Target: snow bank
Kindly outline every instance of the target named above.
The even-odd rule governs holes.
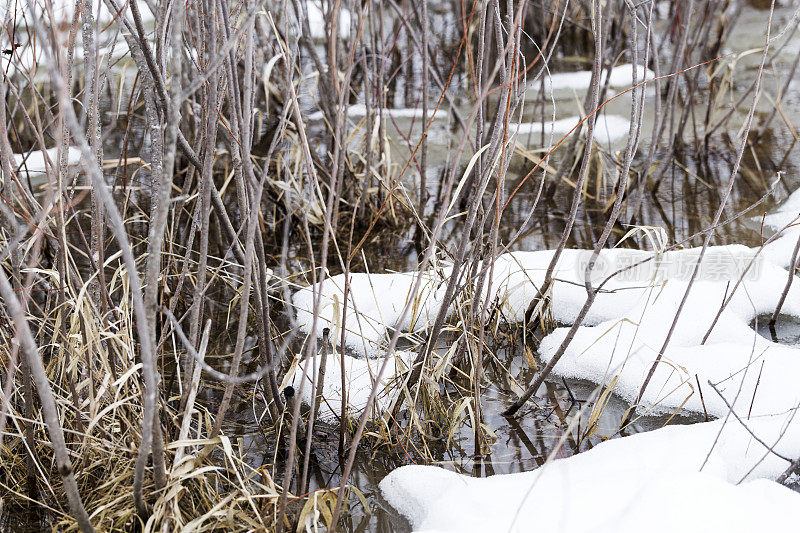
[[[754,251],[742,246],[709,247],[702,269],[684,307],[669,344],[647,390],[643,403],[663,412],[681,408],[722,416],[728,411],[724,401],[707,385],[709,380],[715,383],[727,401],[745,414],[768,414],[792,408],[800,401],[800,390],[791,384],[800,379],[800,351],[769,341],[760,336],[749,326],[755,317],[774,311],[789,275],[783,268],[756,257]],[[629,401],[635,401],[639,390],[668,333],[700,250],[693,249],[668,253],[620,276],[605,285],[560,361],[553,368],[555,374],[607,385],[616,380],[614,392]],[[549,262],[549,252],[521,252],[499,258],[501,281],[493,298],[504,303],[501,308],[508,319],[519,322],[544,279],[543,270]],[[589,252],[567,251],[558,263],[552,296],[554,320],[571,325],[586,300],[582,274]],[[595,283],[608,274],[653,255],[646,252],[611,250],[602,252]],[[543,339],[538,351],[545,362],[553,358],[570,328],[562,326]],[[793,284],[782,312],[800,317],[800,284]],[[706,343],[702,343],[724,300],[730,296],[737,279],[752,260],[753,264],[719,318]],[[698,380],[703,394],[698,395]]]
[[[554,136],[553,142],[559,141],[561,137],[571,132],[581,121],[582,117],[575,116],[547,123],[537,122],[524,123],[509,126],[510,132],[518,132],[519,140],[524,141],[529,134],[535,136],[533,140],[540,139],[543,132],[547,139],[552,132]],[[595,125],[594,138],[599,141],[608,143],[624,137],[629,133],[630,123],[627,119],[616,115],[609,115],[602,113],[597,116]],[[585,135],[586,128],[585,124],[580,127]]]
[[[800,403],[800,390],[794,385],[800,378],[800,353],[798,349],[771,342],[757,334],[750,325],[756,317],[774,311],[789,273],[745,246],[709,247],[676,327],[644,397],[642,405],[661,411],[684,409],[722,417],[727,411],[726,401],[743,414],[762,415],[785,411]],[[623,271],[606,282],[565,353],[553,370],[556,375],[584,379],[603,385],[615,384],[614,393],[631,402],[635,401],[640,388],[666,338],[701,250],[696,248],[659,254],[625,249],[603,250],[591,278],[595,286],[612,274]],[[416,273],[351,274],[351,294],[347,303],[346,345],[364,356],[380,356],[387,335],[395,325],[404,331],[417,332],[430,326],[441,307],[449,271],[424,273],[422,288],[415,298],[411,295]],[[549,251],[514,252],[498,256],[488,296],[508,322],[520,322],[542,287],[553,253]],[[586,300],[585,269],[592,252],[585,250],[564,250],[554,270],[554,281],[550,293],[552,318],[559,324],[573,324]],[[304,332],[319,335],[324,327],[334,328],[341,323],[344,282],[342,274],[324,282],[317,330],[312,332],[313,288],[307,287],[294,294],[298,323]],[[560,327],[544,338],[538,350],[542,358],[548,362],[557,351],[570,328]],[[800,318],[800,283],[795,283],[784,304],[783,313]],[[403,322],[397,322],[406,302],[413,297],[411,311]],[[711,330],[724,299],[731,298]],[[734,286],[741,275],[744,279],[734,293]],[[714,383],[722,398],[707,384]]]
[[[791,194],[777,209],[763,217],[763,221],[764,227],[768,228],[774,231],[778,231],[788,225],[800,222],[800,189]],[[760,224],[762,221],[762,217],[758,217],[754,220]]]
[[[560,73],[549,75],[545,74],[544,88],[547,94],[568,91],[586,91],[591,85],[591,71],[577,71],[579,72]],[[629,64],[613,67],[609,77],[604,70],[601,80],[601,87],[608,78],[610,88],[626,88],[632,86],[633,65]],[[654,78],[654,72],[640,65],[637,69],[637,83]],[[532,82],[531,87],[535,92],[539,90],[540,82]]]
[[[607,441],[586,452],[568,458],[550,461],[536,471],[483,478],[473,478],[430,466],[405,466],[390,473],[379,485],[384,498],[410,521],[416,531],[442,531],[475,532],[490,531],[595,532],[740,532],[784,530],[800,518],[800,495],[765,478],[775,478],[788,466],[787,462],[771,454],[734,420],[725,425],[722,420],[687,426],[670,426],[654,431]],[[794,457],[800,454],[800,420],[785,426],[788,416],[752,420],[748,426],[763,440],[783,455]]]
[[[765,257],[784,268],[789,268],[793,251],[800,233],[800,189],[791,194],[784,203],[774,211],[763,218],[763,225],[767,233],[782,232],[778,238],[765,246]],[[756,224],[761,225],[762,221],[761,216],[753,219]]]
[[[605,283],[553,371],[555,375],[588,380],[602,386],[614,385],[614,393],[631,403],[636,401],[640,389],[668,336],[669,340],[638,408],[668,413],[682,409],[723,417],[731,406],[742,416],[760,416],[784,412],[800,404],[800,349],[772,342],[756,333],[752,326],[757,317],[771,314],[777,306],[789,275],[787,269],[800,227],[795,227],[763,250],[737,245],[709,247],[673,332],[669,332],[701,252],[699,248],[660,253],[621,249],[602,250],[592,273],[592,284]],[[411,294],[417,273],[351,274],[352,293],[347,302],[346,345],[363,356],[378,357],[393,326],[410,333],[428,329],[440,310],[450,269],[424,273],[420,292]],[[496,258],[491,283],[482,296],[495,305],[506,322],[521,322],[542,288],[554,251],[512,252]],[[573,325],[587,299],[584,277],[591,250],[564,250],[554,270],[554,280],[549,293],[549,311],[557,324]],[[335,330],[344,313],[344,278],[340,275],[327,280],[321,288],[321,305],[316,330],[312,332],[313,300],[311,287],[302,288],[293,296],[299,325],[308,334],[319,335],[325,326]],[[800,208],[800,196],[794,195],[764,223],[777,230],[794,221]],[[546,363],[556,355],[570,328],[561,326],[545,337],[539,347],[539,354]],[[793,283],[782,309],[782,314],[800,319],[800,283]],[[413,298],[411,313],[400,323],[400,314],[409,298]]]
[[[348,408],[351,417],[357,418],[366,406],[370,394],[376,380],[380,380],[379,390],[374,403],[374,408],[377,413],[385,412],[396,394],[399,374],[407,370],[414,358],[414,354],[410,352],[397,351],[389,357],[385,372],[379,376],[384,359],[360,359],[344,354]],[[341,355],[337,353],[329,353],[326,361],[323,394],[319,414],[321,420],[332,421],[337,420],[341,413],[342,392],[341,381]],[[298,391],[302,380],[305,380],[301,398],[306,405],[310,405],[313,400],[314,365],[317,367],[317,376],[321,358],[317,356],[316,360],[308,360],[301,362],[292,379],[292,386]]]
[[[46,173],[47,168],[45,157],[45,151],[47,157],[54,166],[54,168],[58,168],[59,161],[58,154],[58,148],[51,148],[44,151],[36,151],[20,154],[14,154],[14,166],[20,176],[32,176]],[[69,147],[67,153],[66,159],[68,165],[74,165],[79,163],[81,154],[79,149],[74,147]]]
[[[449,268],[441,272],[430,271],[422,274],[421,289],[416,295],[412,294],[418,273],[374,274],[358,273],[350,275],[350,283],[345,320],[345,341],[348,347],[363,355],[379,356],[387,334],[395,327],[411,332],[427,328],[436,319],[446,288],[446,279],[449,274]],[[303,332],[320,336],[324,328],[329,327],[333,333],[340,324],[345,311],[343,307],[345,282],[344,275],[336,275],[312,286],[299,289],[292,298],[299,327]],[[320,308],[316,328],[312,332],[314,302],[315,294],[321,292]],[[409,298],[414,300],[404,320],[398,323],[401,313]]]

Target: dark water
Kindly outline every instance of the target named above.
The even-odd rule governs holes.
[[[783,315],[779,315],[778,319],[774,325],[770,325],[771,316],[758,316],[757,324],[753,324],[757,332],[763,337],[773,342],[796,347],[800,347],[800,319],[791,316]]]

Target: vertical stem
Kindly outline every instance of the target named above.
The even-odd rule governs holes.
[[[0,268],[0,293],[15,323],[16,335],[19,340],[23,354],[33,379],[41,404],[44,421],[52,444],[57,466],[62,479],[72,513],[77,521],[81,531],[90,532],[94,530],[84,506],[74,477],[72,465],[67,449],[54,396],[33,336],[23,309],[14,292],[4,269]]]

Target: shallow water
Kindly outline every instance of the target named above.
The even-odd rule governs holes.
[[[774,325],[770,325],[771,316],[764,316],[758,317],[757,324],[753,324],[754,328],[761,336],[773,342],[796,347],[800,347],[800,319],[794,317],[783,315],[779,315],[778,319]]]

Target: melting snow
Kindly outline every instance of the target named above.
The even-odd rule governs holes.
[[[531,122],[508,126],[511,132],[518,132],[520,140],[525,142],[527,135],[534,135],[534,140],[540,139],[543,133],[546,138],[553,132],[555,142],[559,141],[561,137],[571,132],[582,119],[582,117],[575,116],[550,122]],[[599,141],[609,143],[628,135],[631,121],[619,116],[602,113],[597,116],[595,124],[594,138]],[[585,135],[586,127],[584,123],[581,127]]]
[[[379,376],[384,359],[364,359],[354,357],[344,354],[346,389],[350,417],[357,417],[365,409],[372,388]],[[323,393],[319,414],[320,420],[335,421],[340,417],[342,397],[341,374],[341,356],[337,353],[329,353],[326,360]],[[385,371],[380,377],[380,387],[374,403],[374,408],[377,413],[384,413],[397,393],[397,376],[409,368],[415,354],[408,352],[397,351],[390,356]],[[321,361],[319,356],[314,360],[301,361],[292,380],[293,389],[299,390],[301,380],[305,379],[301,399],[307,405],[311,405],[314,378],[315,374],[314,365],[318,369]]]
[[[587,91],[591,85],[591,71],[579,71],[577,72],[561,73],[549,75],[544,74],[545,94],[569,91]],[[601,80],[601,88],[607,78],[610,87],[619,88],[632,86],[633,65],[625,64],[613,68],[609,77],[604,70]],[[637,69],[637,83],[654,78],[654,72],[640,65]],[[538,90],[541,84],[537,81],[530,85],[533,90]]]
[[[384,108],[380,110],[375,109],[375,114],[376,118],[380,118],[381,113],[384,117],[396,119],[422,119],[422,107],[414,108]],[[363,104],[355,104],[348,107],[347,112],[348,119],[360,119],[367,116],[367,107]],[[429,108],[428,113],[428,121],[432,118],[441,119],[444,115],[440,109],[434,114],[435,108]],[[324,119],[324,114],[319,110],[308,115],[309,121],[317,121]]]
[[[14,164],[20,175],[36,175],[46,173],[47,169],[45,158],[45,152],[47,157],[57,170],[59,164],[58,153],[58,148],[52,148],[45,151],[33,151],[21,154],[14,154]],[[69,147],[67,153],[66,159],[68,165],[74,165],[79,163],[80,159],[80,150],[74,147]]]
[[[683,408],[718,416],[727,413],[726,401],[744,414],[770,414],[787,410],[800,403],[800,390],[793,385],[800,376],[800,360],[796,349],[768,341],[749,326],[756,317],[775,310],[789,272],[746,247],[733,245],[708,248],[697,278],[642,403],[664,412]],[[617,249],[601,252],[592,280],[595,285],[619,269],[628,269],[606,282],[554,372],[567,377],[587,379],[603,386],[615,382],[615,394],[634,402],[640,387],[663,345],[699,255],[699,248],[662,253]],[[345,343],[363,356],[378,356],[392,326],[411,333],[431,326],[442,304],[448,269],[423,274],[422,286],[405,319],[398,323],[402,309],[411,295],[417,273],[377,274],[351,274],[351,292],[347,307]],[[541,289],[553,251],[507,253],[496,259],[489,298],[496,303],[507,322],[519,322]],[[586,300],[585,267],[592,252],[584,250],[565,250],[556,266],[550,295],[553,319],[560,324],[573,324]],[[343,274],[324,281],[316,335],[341,323],[344,279]],[[307,287],[295,293],[294,301],[301,330],[311,333],[314,288]],[[544,338],[538,350],[545,362],[553,357],[570,328],[560,327]],[[800,284],[793,284],[782,312],[800,318]],[[715,383],[725,400],[709,387],[708,381]],[[729,302],[719,314],[724,300]]]
[[[384,498],[410,521],[415,531],[443,531],[476,532],[490,531],[597,532],[695,532],[724,531],[728,533],[760,531],[783,531],[799,517],[800,495],[767,479],[777,477],[789,463],[770,453],[736,421],[720,421],[684,426],[678,425],[605,442],[586,452],[564,459],[554,460],[531,472],[474,478],[431,466],[406,466],[393,471],[379,484]],[[774,416],[748,422],[748,428],[770,446],[779,441],[774,450],[785,456],[800,456],[800,420],[786,426],[789,416]]]
[[[374,274],[358,273],[350,274],[350,283],[345,320],[345,341],[348,347],[364,355],[378,356],[388,328],[397,325],[404,331],[417,331],[427,328],[434,320],[439,310],[446,288],[446,279],[449,269],[439,273],[433,272],[423,273],[420,289],[416,296],[412,295],[418,273]],[[319,314],[315,333],[319,336],[326,327],[334,331],[341,321],[345,311],[343,307],[345,283],[344,274],[326,279],[322,284]],[[311,333],[315,294],[320,292],[320,283],[300,289],[293,297],[298,323],[304,332]],[[410,309],[402,323],[396,324],[409,297],[413,299]]]

